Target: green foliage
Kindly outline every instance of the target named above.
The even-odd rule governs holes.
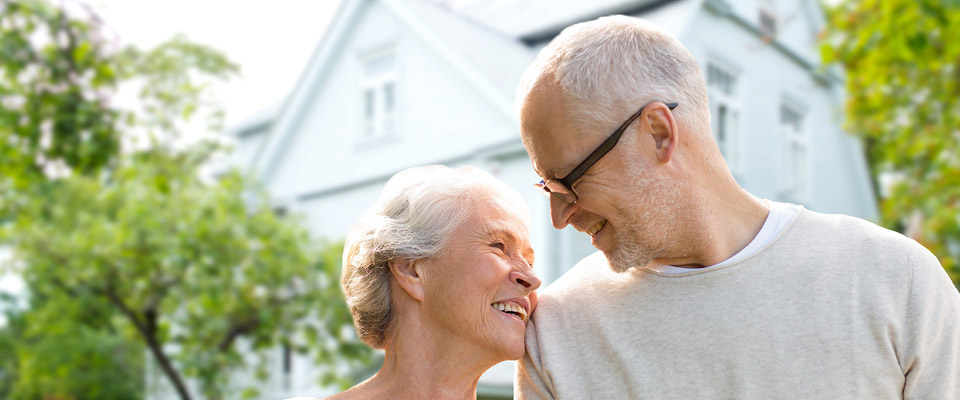
[[[237,72],[239,68],[222,54],[212,48],[191,42],[182,33],[148,51],[129,47],[115,56],[117,67],[123,77],[139,87],[140,106],[144,107],[136,124],[146,128],[153,142],[169,140],[184,128],[184,123],[193,120],[200,112],[208,131],[219,131],[222,127],[224,114],[216,105],[215,100],[207,95],[210,85],[216,80],[227,79]]]
[[[15,299],[6,294],[0,303],[6,311],[7,324],[0,329],[0,399],[139,399],[143,397],[143,353],[141,347],[105,328],[101,307],[88,299],[70,299],[54,306],[36,307],[27,312],[18,309]],[[38,304],[57,300],[38,295],[34,300]],[[81,324],[76,321],[88,321],[92,324]]]
[[[24,268],[22,273],[30,288],[43,296],[54,312],[60,312],[65,303],[79,299],[98,302],[92,309],[108,309],[125,320],[160,359],[172,348],[180,349],[171,358],[186,376],[199,378],[207,398],[221,398],[229,382],[229,373],[246,364],[250,354],[271,352],[281,343],[295,344],[298,350],[312,353],[321,365],[341,358],[366,360],[370,353],[346,333],[352,322],[341,297],[336,278],[339,266],[332,254],[340,247],[323,252],[299,225],[276,215],[264,196],[257,196],[251,209],[250,185],[236,173],[208,183],[199,178],[197,170],[207,155],[203,149],[180,153],[158,150],[138,153],[123,162],[107,177],[70,177],[48,187],[46,196],[62,201],[36,202],[24,197],[13,205],[17,216],[7,236]],[[340,378],[338,370],[324,370],[327,383]],[[237,343],[245,337],[246,358]],[[46,322],[44,330],[57,326]]]
[[[5,399],[9,399],[13,390],[15,383],[19,378],[19,360],[17,356],[17,351],[23,344],[22,334],[23,328],[22,318],[16,312],[15,308],[16,302],[15,298],[7,293],[0,292],[0,307],[3,317],[6,322],[4,326],[0,327],[0,398]]]
[[[883,224],[894,229],[904,230],[934,252],[956,283],[960,285],[960,166],[960,32],[960,2],[943,0],[848,0],[828,10],[829,28],[825,35],[822,53],[825,62],[839,64],[846,70],[848,99],[846,106],[847,129],[865,138],[868,157],[874,176],[889,178],[894,184],[882,188],[881,208]]]
[[[78,324],[75,329],[66,332],[48,333],[24,341],[24,345],[16,351],[19,364],[19,378],[9,398],[16,399],[30,399],[45,398],[68,399],[127,400],[143,398],[143,353],[140,347],[121,337]]]
[[[98,30],[87,22],[70,18],[63,10],[43,1],[0,1],[0,100],[0,175],[13,180],[16,186],[22,187],[32,180],[43,179],[45,165],[59,165],[82,172],[94,171],[107,165],[119,147],[118,126],[120,113],[103,100],[115,86],[118,78],[107,53],[107,43],[98,35]]]
[[[72,14],[43,0],[0,0],[0,149],[0,175],[11,181],[6,183],[18,189],[46,180],[51,174],[62,175],[67,172],[93,174],[110,165],[120,153],[124,140],[134,140],[138,130],[156,145],[167,142],[200,113],[208,128],[215,130],[221,127],[223,112],[204,94],[212,82],[231,77],[239,68],[214,49],[190,42],[180,34],[148,52],[130,46],[120,49],[108,39],[112,34],[103,27],[98,17],[87,9]],[[140,110],[125,110],[113,103],[114,96],[123,87],[139,87]]]
[[[145,353],[185,400],[193,397],[185,380],[192,377],[207,399],[257,396],[256,381],[231,382],[232,373],[244,368],[265,379],[270,356],[281,344],[313,356],[321,370],[321,382],[347,385],[347,367],[370,360],[371,351],[353,337],[351,319],[338,287],[340,244],[319,244],[293,219],[276,216],[266,197],[247,180],[232,172],[212,180],[201,179],[199,171],[216,147],[205,143],[183,146],[179,132],[198,120],[218,131],[224,114],[208,95],[211,82],[235,75],[237,67],[217,51],[177,36],[153,49],[117,48],[95,14],[77,2],[69,12],[44,0],[0,0],[0,245],[13,251],[16,263],[0,267],[21,274],[29,293],[28,308],[8,311],[8,324],[0,329],[0,399],[135,399],[143,397]],[[140,102],[126,110],[113,102],[116,93],[134,87]]]

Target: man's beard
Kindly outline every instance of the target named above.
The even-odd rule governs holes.
[[[655,248],[637,240],[643,233],[631,229],[627,232],[618,231],[616,237],[616,247],[608,254],[604,253],[613,272],[624,273],[635,267],[640,268],[646,266],[655,259],[663,255],[665,250],[659,247]]]
[[[677,228],[675,218],[676,200],[680,198],[679,182],[670,182],[662,176],[652,176],[643,173],[643,170],[635,167],[633,186],[628,189],[634,193],[639,205],[636,211],[626,218],[625,226],[617,226],[615,248],[605,255],[612,270],[619,273],[627,272],[632,268],[642,268],[666,253],[669,239]]]

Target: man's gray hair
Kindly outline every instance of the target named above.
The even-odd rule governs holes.
[[[699,65],[688,50],[671,34],[651,23],[638,18],[623,16],[610,16],[569,26],[544,48],[522,78],[516,94],[518,112],[533,87],[546,77],[554,79],[564,93],[572,99],[573,120],[583,129],[594,129],[599,126],[614,128],[643,105],[655,101],[680,103],[674,113],[678,119],[692,125],[694,132],[709,133],[709,105],[704,79]]]
[[[348,234],[344,245],[342,287],[359,336],[366,344],[382,350],[387,343],[390,327],[394,318],[390,288],[391,272],[388,264],[392,261],[412,261],[431,258],[441,255],[452,233],[469,215],[471,205],[467,202],[478,196],[496,196],[509,200],[529,222],[529,212],[518,194],[489,174],[473,167],[453,169],[443,166],[427,166],[408,169],[397,174],[388,181],[379,199],[354,225]]]

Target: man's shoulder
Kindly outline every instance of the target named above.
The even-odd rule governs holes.
[[[581,292],[585,287],[592,286],[603,280],[607,273],[612,271],[609,266],[607,259],[602,252],[598,251],[585,257],[562,275],[541,292],[541,297],[546,296],[565,296],[574,293]]]
[[[797,225],[796,230],[800,234],[816,238],[820,241],[827,241],[833,243],[835,248],[841,244],[861,248],[867,248],[897,252],[912,252],[923,247],[914,240],[899,233],[880,226],[864,219],[842,214],[826,214],[808,210],[803,210],[802,218]]]
[[[602,307],[612,299],[599,293],[609,293],[611,285],[617,278],[616,273],[611,270],[603,253],[598,251],[582,259],[543,290],[538,291],[538,301],[537,306],[531,317],[531,325],[528,325],[528,334],[533,333],[540,336],[543,341],[544,335],[552,337],[560,334],[561,330],[555,329],[559,326],[566,328],[587,321],[581,317],[585,314],[591,315],[598,307]],[[534,331],[529,330],[530,326],[535,326]]]
[[[603,253],[598,251],[584,258],[566,272],[547,287],[539,292],[539,299],[536,314],[568,314],[572,311],[578,314],[590,308],[610,301],[609,296],[599,294],[609,294],[620,288],[630,285],[634,277],[631,272],[621,273],[614,272],[610,267],[606,258]]]
[[[838,262],[842,261],[843,265],[857,264],[863,266],[862,271],[868,272],[876,278],[885,276],[899,283],[918,268],[922,270],[942,270],[940,264],[928,249],[913,239],[902,234],[877,225],[872,222],[860,218],[839,214],[824,214],[804,209],[804,214],[787,243],[793,252],[806,252],[815,250],[817,255],[823,259]]]

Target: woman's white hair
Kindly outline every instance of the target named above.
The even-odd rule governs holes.
[[[394,317],[391,303],[389,262],[394,260],[411,261],[435,257],[441,254],[452,233],[469,215],[471,200],[479,196],[496,196],[509,202],[529,222],[530,216],[526,205],[517,193],[489,174],[473,167],[453,169],[443,166],[426,166],[407,169],[393,176],[387,183],[379,199],[352,227],[345,241],[343,259],[342,287],[359,336],[366,343],[372,347],[382,349],[387,343],[391,324]]]
[[[594,129],[598,126],[615,127],[642,106],[653,101],[680,103],[674,112],[677,118],[689,124],[698,132],[709,132],[709,107],[704,79],[698,63],[684,46],[667,31],[642,19],[624,16],[609,16],[567,27],[542,50],[522,78],[516,94],[518,111],[532,89],[544,78],[554,79],[564,93],[572,98],[573,118],[582,130]]]

